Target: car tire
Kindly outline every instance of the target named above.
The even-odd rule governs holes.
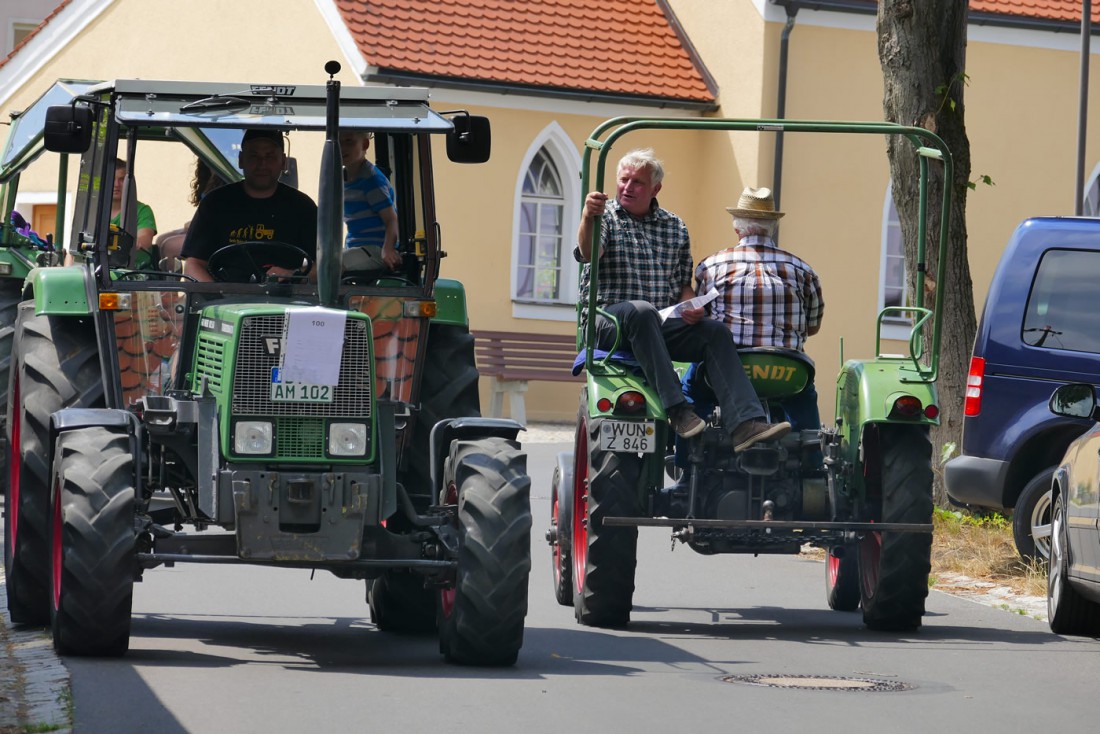
[[[1095,636],[1100,635],[1100,605],[1081,596],[1068,580],[1070,549],[1063,497],[1059,495],[1053,499],[1051,512],[1053,532],[1051,540],[1047,590],[1048,623],[1052,632],[1065,635],[1082,635]]]
[[[1027,483],[1018,498],[1013,513],[1013,533],[1017,551],[1024,560],[1031,561],[1046,562],[1050,555],[1052,525],[1051,520],[1051,488],[1055,467],[1051,466],[1039,473]]]

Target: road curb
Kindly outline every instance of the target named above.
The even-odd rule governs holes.
[[[53,650],[49,636],[44,629],[13,625],[7,608],[6,581],[0,568],[0,653],[0,734],[16,733],[31,730],[56,732],[62,734],[71,734],[72,725],[68,703],[71,699],[69,672]]]

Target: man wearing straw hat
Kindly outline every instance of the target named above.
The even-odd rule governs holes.
[[[686,226],[679,217],[659,207],[655,197],[662,187],[663,166],[650,149],[630,151],[618,163],[616,196],[613,200],[601,192],[590,192],[586,198],[574,257],[580,262],[589,263],[596,218],[600,217],[600,260],[597,303],[619,321],[622,348],[631,350],[659,395],[675,432],[684,439],[698,434],[706,427],[687,402],[671,360],[708,363],[726,427],[732,427],[733,451],[742,451],[759,442],[778,439],[790,431],[790,423],[768,424],[763,409],[744,372],[730,333],[717,322],[704,319],[703,308],[687,308],[674,317],[662,318],[658,311],[692,298],[691,279],[692,258]],[[598,314],[596,326],[597,347],[610,350],[617,334],[613,322]],[[589,267],[584,267],[581,279],[581,303],[588,301]]]
[[[696,291],[701,294],[716,289],[720,296],[708,305],[711,317],[728,328],[738,346],[767,346],[803,351],[806,338],[819,332],[823,315],[824,303],[818,276],[805,261],[777,246],[775,237],[778,221],[785,213],[776,210],[771,189],[750,187],[744,190],[736,207],[728,207],[739,242],[736,246],[722,250],[704,259],[695,269]],[[811,382],[802,393],[783,402],[793,424],[800,429],[816,429],[820,427],[816,390]]]

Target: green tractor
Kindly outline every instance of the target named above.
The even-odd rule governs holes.
[[[55,648],[65,655],[118,656],[128,649],[133,585],[147,570],[182,563],[233,563],[322,570],[364,582],[371,618],[382,631],[438,634],[442,656],[458,664],[513,665],[522,646],[530,564],[530,483],[515,421],[480,417],[476,370],[462,284],[439,277],[441,229],[435,218],[431,136],[444,135],[449,159],[463,164],[486,161],[490,145],[488,120],[462,112],[443,115],[429,108],[427,90],[415,88],[344,88],[331,77],[325,86],[117,80],[93,86],[66,104],[50,106],[43,125],[46,149],[82,155],[70,248],[76,265],[31,270],[14,325],[15,346],[9,388],[5,564],[9,612],[15,622],[51,625]],[[315,140],[320,178],[316,253],[271,240],[220,244],[208,263],[217,278],[250,261],[249,282],[196,282],[166,263],[143,266],[123,257],[133,218],[111,229],[109,196],[116,149],[138,170],[164,146],[184,145],[228,181],[237,175],[230,162],[244,129],[277,129],[302,152]],[[339,130],[372,132],[374,161],[394,185],[405,270],[385,274],[344,269]],[[316,276],[266,277],[266,264],[289,260]]]
[[[678,465],[690,465],[690,480],[665,487],[665,475],[675,476],[674,437],[658,395],[624,354],[595,351],[595,317],[583,319],[589,329],[577,333],[587,375],[581,395],[573,452],[559,455],[552,482],[551,523],[547,536],[552,552],[554,594],[561,605],[572,606],[580,624],[607,627],[627,625],[632,607],[638,527],[670,527],[672,538],[701,554],[799,553],[804,544],[827,550],[825,589],[830,609],[852,611],[861,607],[867,627],[878,630],[914,630],[920,626],[928,589],[933,509],[930,428],[937,420],[936,383],[943,293],[940,289],[931,308],[924,305],[925,225],[920,226],[915,307],[888,307],[878,316],[875,359],[845,361],[837,378],[835,427],[803,426],[778,441],[759,444],[735,455],[719,410],[706,414],[706,430],[680,445]],[[598,127],[587,141],[582,167],[583,191],[604,190],[604,171],[612,145],[622,136],[638,130],[760,131],[794,133],[897,135],[911,142],[921,170],[921,213],[926,212],[928,163],[942,164],[950,181],[952,160],[944,142],[927,130],[890,124],[773,120],[615,118]],[[783,400],[799,394],[813,380],[814,366],[803,353],[771,348],[739,349],[744,368],[772,421],[784,420]],[[907,355],[885,354],[880,348],[884,316],[905,316],[912,322]],[[594,228],[589,299],[577,307],[587,315],[597,314],[598,227]],[[940,222],[938,282],[942,283],[948,227],[946,217]],[[707,403],[706,378],[695,380],[696,405]],[[592,153],[598,153],[594,186],[590,186]],[[944,193],[942,212],[949,212],[949,187]]]
[[[25,109],[13,114],[6,142],[0,154],[0,385],[6,385],[11,361],[15,319],[18,304],[23,300],[24,281],[32,269],[61,265],[59,249],[55,244],[63,241],[66,218],[65,206],[68,171],[68,156],[63,155],[58,158],[56,212],[53,232],[40,234],[33,229],[33,223],[17,210],[21,175],[46,152],[43,136],[45,118],[48,107],[67,103],[90,87],[94,82],[75,80],[60,80]],[[0,412],[4,412],[7,396],[5,391],[0,400]]]

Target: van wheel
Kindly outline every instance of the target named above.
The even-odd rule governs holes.
[[[1046,562],[1050,556],[1051,530],[1051,488],[1055,467],[1051,466],[1042,471],[1029,481],[1020,494],[1013,512],[1013,535],[1018,552],[1024,560],[1031,561]]]

